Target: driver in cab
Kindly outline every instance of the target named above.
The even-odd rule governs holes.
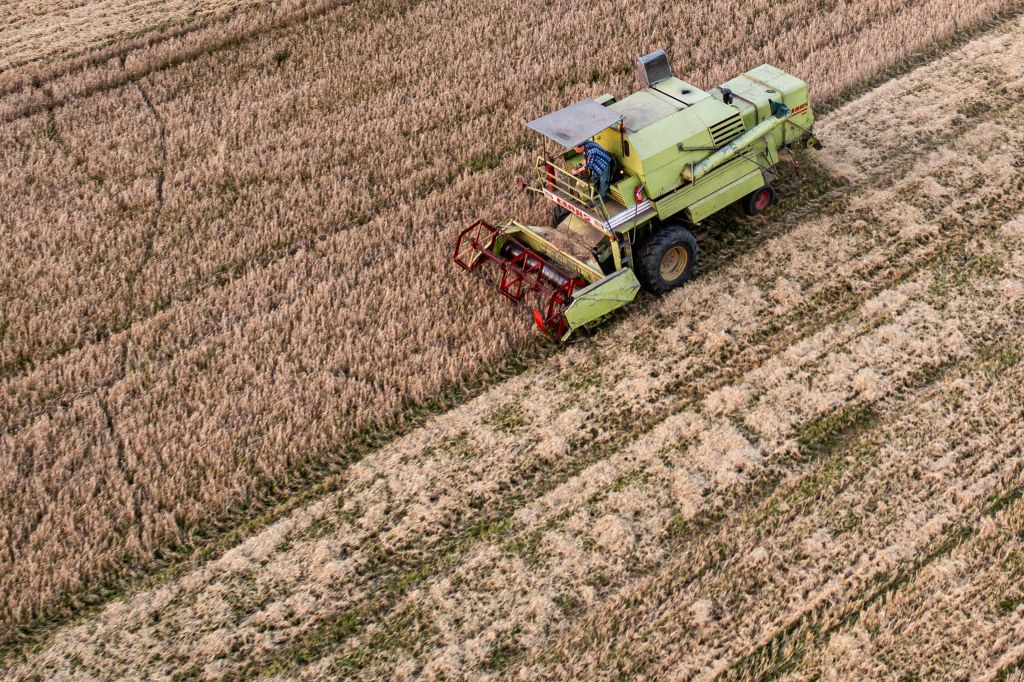
[[[591,180],[602,200],[606,200],[611,178],[611,156],[597,143],[592,140],[588,140],[574,147],[573,149],[584,157],[583,163],[571,172],[578,176],[589,170]]]

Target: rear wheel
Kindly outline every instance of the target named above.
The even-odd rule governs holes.
[[[696,239],[690,231],[678,225],[668,225],[659,230],[638,246],[636,258],[636,273],[643,287],[654,294],[664,293],[681,285],[691,277],[698,257],[698,247]]]
[[[759,214],[770,206],[775,201],[775,191],[770,185],[766,185],[746,196],[744,203],[744,210],[747,215],[752,216]]]

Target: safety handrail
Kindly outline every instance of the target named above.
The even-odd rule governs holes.
[[[600,198],[593,184],[589,181],[572,174],[569,170],[555,164],[555,162],[540,156],[537,159],[537,170],[543,186],[550,190],[558,190],[583,205],[595,205],[601,202]]]

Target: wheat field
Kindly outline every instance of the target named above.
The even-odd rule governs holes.
[[[584,344],[574,345],[338,472],[333,488],[205,565],[107,606],[81,624],[66,628],[10,670],[13,676],[164,677],[314,679],[625,678],[1011,678],[1024,668],[1021,546],[1024,424],[1024,352],[1019,333],[1024,317],[1024,175],[1024,67],[1024,20],[1018,19],[845,105],[819,123],[828,148],[812,166],[815,174],[833,177],[832,190],[764,223],[759,244]]]
[[[540,208],[510,188],[527,167],[532,143],[518,122],[576,98],[632,89],[631,59],[658,46],[668,48],[678,72],[707,87],[765,60],[802,75],[819,101],[837,98],[932,45],[1015,7],[1013,2],[867,2],[820,11],[817,2],[669,5],[627,12],[614,33],[604,32],[601,9],[554,1],[541,9],[494,0],[468,6],[439,2],[220,4],[188,31],[144,3],[111,3],[116,21],[76,34],[75,45],[32,39],[53,16],[3,34],[0,79],[0,222],[5,234],[0,250],[0,639],[14,652],[26,629],[52,627],[149,570],[303,486],[308,470],[328,472],[339,492],[312,503],[212,562],[163,586],[108,606],[86,628],[66,630],[13,673],[60,670],[71,659],[100,676],[148,676],[195,668],[206,675],[359,670],[463,675],[500,668],[582,674],[611,660],[714,667],[713,661],[660,657],[614,631],[615,595],[642,600],[641,619],[689,593],[645,588],[637,577],[687,561],[691,518],[713,518],[719,491],[740,503],[763,476],[780,492],[816,465],[800,459],[801,434],[865,396],[864,410],[922,420],[921,434],[884,424],[908,439],[928,437],[932,416],[913,402],[947,380],[975,402],[1011,388],[1013,375],[989,377],[988,351],[1013,355],[1014,281],[1000,270],[1017,234],[1005,210],[1020,198],[1012,153],[983,145],[1021,143],[1007,117],[1021,93],[1012,60],[1002,60],[1020,29],[993,34],[1010,43],[965,67],[962,55],[884,86],[889,118],[878,118],[877,106],[855,102],[822,125],[831,150],[814,173],[840,188],[770,225],[773,271],[758,254],[728,265],[594,338],[363,459],[355,440],[533,342],[524,316],[499,304],[448,266],[447,252],[456,227],[479,215],[539,218]],[[792,614],[742,610],[748,629],[719,654],[725,661],[763,629],[768,644],[741,665],[777,664],[771,630],[785,617],[818,618],[814,610]],[[933,100],[942,68],[962,72],[974,109]],[[958,259],[981,266],[963,283],[942,272],[947,236]],[[929,150],[923,160],[895,147],[881,120]],[[601,366],[624,344],[636,369],[607,376]],[[573,32],[597,54],[541,50]],[[724,604],[701,596],[693,608],[720,624]],[[966,168],[951,129],[977,134]],[[958,191],[968,196],[955,210],[935,202]],[[971,498],[953,511],[972,524]],[[672,25],[701,25],[700,35],[681,35]],[[561,576],[548,563],[561,554],[567,559]],[[738,543],[727,520],[712,526]],[[33,2],[4,10],[31,16]],[[938,370],[963,362],[963,377]],[[1010,229],[972,237],[1004,221]],[[160,39],[132,37],[149,27]],[[626,510],[650,509],[639,522]]]

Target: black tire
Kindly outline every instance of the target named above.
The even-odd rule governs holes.
[[[748,195],[744,200],[743,204],[744,212],[749,216],[754,216],[762,212],[774,203],[776,194],[774,188],[770,185],[764,185],[764,186]]]
[[[571,214],[567,209],[555,204],[552,208],[551,228],[557,228],[563,220]]]
[[[696,239],[690,231],[678,225],[667,225],[658,230],[638,246],[635,255],[635,271],[642,286],[651,293],[662,294],[683,284],[691,277],[698,258],[698,247]],[[685,261],[680,260],[685,254]]]

